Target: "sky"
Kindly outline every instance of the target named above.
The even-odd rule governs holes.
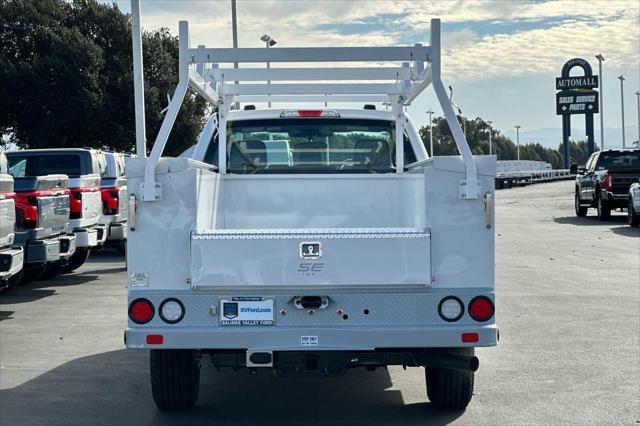
[[[521,125],[521,143],[541,138],[555,148],[561,139],[561,118],[555,114],[555,79],[566,61],[575,57],[586,58],[598,75],[598,62],[594,56],[600,52],[604,55],[602,85],[605,138],[606,147],[621,145],[621,93],[619,75],[624,75],[624,101],[627,141],[638,139],[638,108],[636,92],[640,90],[640,0],[527,1],[488,0],[386,1],[359,0],[353,1],[324,0],[304,1],[283,0],[278,1],[237,0],[237,10],[239,47],[262,47],[261,34],[268,34],[278,41],[276,47],[333,46],[383,46],[428,44],[430,19],[436,17],[442,19],[442,80],[454,88],[454,100],[468,118],[480,117],[494,122],[494,127],[509,136],[514,136],[513,125]],[[141,0],[143,29],[167,27],[176,35],[178,20],[189,20],[192,45],[204,44],[208,47],[231,47],[231,15],[230,0],[213,1],[195,0]],[[442,111],[431,88],[409,106],[409,112],[419,126],[428,122],[427,109],[432,108],[438,116]],[[584,131],[584,117],[576,114],[571,122],[577,136]],[[130,0],[117,2],[123,12],[130,12]],[[596,143],[600,143],[600,123],[597,115],[595,121]]]

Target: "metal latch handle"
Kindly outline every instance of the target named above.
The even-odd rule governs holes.
[[[485,213],[486,228],[491,230],[493,223],[494,201],[494,196],[490,193],[486,193],[483,198],[483,201]]]
[[[135,231],[136,227],[136,219],[137,201],[135,195],[134,196],[133,194],[129,196],[128,203],[128,222],[129,230],[134,231]]]

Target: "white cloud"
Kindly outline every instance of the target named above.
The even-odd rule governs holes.
[[[389,45],[398,44],[408,34],[414,34],[419,42],[427,42],[430,19],[437,16],[446,24],[457,23],[458,30],[443,33],[445,73],[459,81],[501,76],[546,72],[556,72],[562,62],[570,57],[583,55],[589,57],[600,50],[606,54],[609,67],[637,67],[640,25],[638,21],[640,4],[633,0],[552,1],[540,2],[494,0],[468,1],[333,1],[329,0],[305,1],[237,1],[240,46],[261,46],[260,35],[267,33],[273,36],[280,46],[320,46]],[[219,46],[231,46],[230,1],[142,1],[144,27],[152,29],[167,25],[175,34],[179,19],[189,19],[192,43]],[[490,22],[495,22],[495,32],[480,37],[473,29],[473,24],[481,21],[485,26]],[[518,30],[517,22],[541,22],[537,28]],[[549,18],[560,22],[552,26],[543,24]],[[390,17],[380,25],[370,26],[379,21],[381,17]],[[367,29],[353,34],[363,24],[370,24]],[[339,31],[351,23],[358,23],[347,31]],[[509,23],[510,33],[502,33],[504,25]],[[119,2],[128,11],[128,0]]]

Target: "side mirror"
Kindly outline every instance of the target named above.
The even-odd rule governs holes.
[[[577,174],[578,172],[578,165],[575,163],[574,163],[570,165],[570,174]]]

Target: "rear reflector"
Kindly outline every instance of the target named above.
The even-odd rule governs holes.
[[[159,335],[154,334],[150,335],[147,335],[146,338],[146,343],[149,344],[163,344],[163,335]]]
[[[475,320],[479,322],[484,322],[488,320],[493,317],[494,313],[494,306],[492,301],[488,297],[484,296],[478,296],[471,300],[468,307],[469,315]]]
[[[281,113],[281,117],[306,117],[304,118],[311,117],[340,117],[339,111],[331,110],[321,110],[323,109],[316,110],[312,110],[309,109],[305,110],[286,110]]]
[[[475,343],[479,341],[479,337],[478,333],[462,333],[461,336],[461,341],[464,343]]]
[[[155,311],[153,306],[149,300],[142,298],[134,300],[129,307],[129,318],[134,322],[138,324],[145,324],[149,322],[153,318]]]

